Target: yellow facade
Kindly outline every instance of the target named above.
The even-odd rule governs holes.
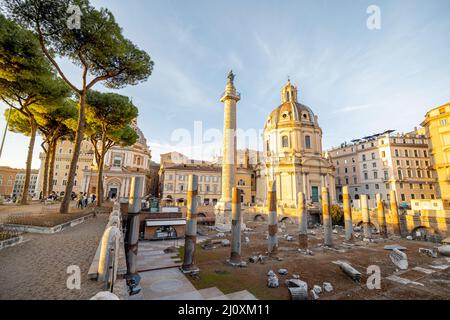
[[[433,168],[437,172],[440,196],[444,201],[447,206],[450,200],[450,103],[434,109],[430,111],[426,114],[426,118],[422,124],[426,131],[426,135],[430,137],[430,151],[432,159]]]

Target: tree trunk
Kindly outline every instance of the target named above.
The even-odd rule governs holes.
[[[28,203],[28,197],[31,175],[33,154],[36,137],[37,129],[37,125],[35,120],[31,117],[30,120],[31,132],[31,136],[28,149],[28,153],[26,167],[26,173],[25,177],[24,188],[22,196],[22,199],[20,203],[22,205],[27,205]]]
[[[71,195],[73,190],[77,166],[81,148],[81,144],[83,140],[84,136],[85,126],[85,108],[86,96],[87,90],[83,90],[80,98],[79,107],[78,123],[75,140],[75,144],[69,172],[69,174],[64,196],[60,209],[60,214],[65,214],[69,213],[69,208],[71,199]]]
[[[49,166],[48,187],[47,195],[49,195],[53,192],[54,182],[53,182],[56,157],[56,152],[57,144],[58,140],[53,140],[50,145],[49,152],[50,162]]]
[[[45,201],[45,200],[48,196],[48,190],[49,172],[49,168],[51,152],[50,143],[47,143],[47,149],[44,148],[46,147],[43,147],[45,154],[44,173],[42,193],[42,197],[41,201]]]
[[[103,174],[104,160],[104,156],[103,154],[98,165],[98,171],[97,190],[97,206],[100,207],[102,206],[103,202]]]

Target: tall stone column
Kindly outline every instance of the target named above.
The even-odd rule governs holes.
[[[305,251],[308,247],[308,237],[307,233],[308,229],[308,214],[306,206],[306,201],[304,193],[300,192],[299,194],[298,192],[298,200],[299,222],[299,248]]]
[[[269,234],[268,241],[268,251],[269,255],[276,255],[278,250],[278,241],[277,234],[278,230],[277,215],[277,194],[276,183],[275,181],[271,183],[270,188],[268,192],[268,198],[269,204],[268,211],[268,230]]]
[[[331,203],[332,205],[337,203],[336,195],[336,191],[335,182],[333,175],[329,174],[328,173],[329,186],[329,190],[331,199]]]
[[[311,200],[311,188],[309,178],[309,174],[307,173],[306,172],[305,177],[306,193],[305,191],[306,200],[309,201]]]
[[[333,245],[332,219],[330,211],[329,198],[329,196],[328,191],[326,187],[322,187],[322,212],[323,216],[324,236],[324,246],[332,247]]]
[[[190,175],[189,177],[187,197],[187,203],[186,226],[185,244],[184,251],[184,262],[182,266],[182,272],[187,273],[197,272],[199,270],[195,265],[195,251],[197,235],[197,210],[198,180],[198,176],[194,175]]]
[[[391,189],[390,194],[390,203],[391,213],[390,218],[394,235],[399,236],[401,236],[401,229],[399,213],[397,199],[396,191]]]
[[[321,174],[321,186],[322,190],[324,188],[328,190],[328,188],[326,182],[326,176],[323,174]]]
[[[363,228],[364,238],[366,239],[370,239],[372,238],[372,234],[370,224],[370,214],[368,200],[368,196],[366,195],[361,195],[361,206],[362,214]]]
[[[129,199],[128,218],[128,226],[127,253],[128,275],[133,275],[137,274],[137,260],[138,248],[140,221],[139,215],[140,215],[142,199],[141,197],[143,182],[143,177],[133,177],[132,182]]]
[[[344,211],[345,229],[345,240],[350,242],[353,238],[353,223],[351,205],[349,190],[348,186],[344,186],[343,189],[343,207]]]
[[[237,188],[233,188],[232,201],[232,224],[231,247],[230,264],[241,264],[241,227],[242,223],[241,208],[240,195],[241,197],[241,190]]]
[[[236,106],[238,101],[240,101],[240,94],[236,92],[236,88],[234,86],[234,79],[235,77],[232,71],[228,74],[228,82],[224,93],[220,101],[224,104],[224,118],[223,141],[223,152],[222,175],[222,196],[216,207],[216,225],[226,225],[231,227],[231,212],[232,190],[236,185],[236,161],[237,157],[236,134],[237,123],[236,116]]]
[[[387,238],[388,234],[387,231],[387,227],[385,209],[381,194],[377,194],[376,196],[377,204],[377,213],[378,221],[380,232],[380,236]]]

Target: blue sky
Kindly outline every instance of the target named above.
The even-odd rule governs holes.
[[[155,160],[159,162],[159,153],[179,149],[171,135],[177,129],[194,130],[194,121],[202,121],[203,130],[222,129],[223,111],[219,98],[224,89],[228,70],[233,69],[237,75],[235,83],[243,98],[238,105],[238,127],[245,130],[262,128],[268,114],[280,104],[280,90],[289,76],[299,88],[299,101],[311,107],[319,117],[319,122],[324,132],[324,147],[328,148],[353,139],[390,129],[408,131],[419,125],[427,111],[450,101],[450,20],[448,16],[450,4],[449,0],[410,0],[272,1],[192,0],[188,1],[146,0],[97,0],[91,2],[97,6],[106,6],[112,11],[127,37],[149,53],[155,62],[154,73],[146,83],[123,89],[120,93],[131,96],[140,110],[139,124],[149,141]],[[8,133],[4,154],[0,160],[0,165],[25,167],[27,137]],[[365,24],[369,15],[365,12],[370,4],[381,8],[381,30],[369,30]],[[75,82],[79,77],[79,70],[63,61],[64,69]],[[34,167],[39,167],[38,154],[41,148],[37,142]],[[0,123],[2,129],[5,123],[3,118]]]

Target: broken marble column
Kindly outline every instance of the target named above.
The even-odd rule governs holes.
[[[384,201],[383,202],[381,193],[376,195],[377,207],[377,213],[379,228],[381,238],[382,237],[387,238],[387,231],[386,216],[385,212]]]
[[[303,250],[307,250],[308,246],[308,214],[306,206],[306,201],[305,196],[303,192],[299,192],[301,193],[298,193],[298,199],[299,221],[299,248]]]
[[[391,189],[390,194],[390,201],[391,215],[390,215],[393,233],[397,236],[401,236],[401,232],[400,219],[398,207],[396,191]]]
[[[268,251],[269,255],[276,255],[278,250],[278,241],[277,234],[278,230],[277,217],[277,199],[276,182],[274,181],[271,185],[268,194],[268,200],[269,204],[268,213],[268,230],[269,234],[268,241]]]
[[[308,284],[305,282],[298,279],[291,279],[286,281],[286,286],[288,287],[289,293],[290,291],[291,300],[308,300]]]
[[[403,252],[397,249],[395,249],[391,252],[390,257],[391,261],[401,270],[407,270],[408,268],[408,260],[407,255]]]
[[[241,227],[242,223],[241,208],[241,190],[237,188],[232,188],[232,224],[231,228],[232,233],[231,238],[231,250],[230,263],[237,264],[241,263]]]
[[[185,243],[184,252],[184,262],[182,266],[182,271],[186,273],[191,272],[198,271],[198,269],[195,265],[195,251],[197,235],[197,205],[198,183],[198,176],[194,175],[190,175],[188,183],[187,202],[186,227]]]
[[[352,214],[350,198],[349,190],[348,186],[344,186],[343,189],[343,207],[344,211],[345,229],[345,240],[350,242],[353,238],[353,225]]]
[[[371,227],[370,218],[370,214],[368,200],[368,196],[366,195],[361,195],[360,199],[361,203],[363,227],[364,238],[367,239],[371,239],[372,237]]]
[[[361,280],[362,274],[352,266],[348,263],[344,262],[340,262],[339,265],[341,270],[347,275],[354,281],[359,283]]]
[[[329,194],[327,188],[322,188],[322,212],[323,216],[324,238],[324,246],[332,247],[333,245],[333,236],[332,223],[332,219],[330,211],[329,198]]]

